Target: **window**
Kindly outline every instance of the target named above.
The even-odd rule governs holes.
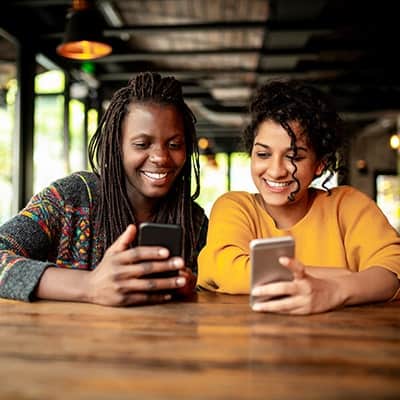
[[[205,210],[206,214],[209,215],[213,204],[218,197],[229,190],[242,190],[252,192],[257,191],[251,177],[250,170],[250,159],[247,153],[216,153],[204,154],[200,156],[200,180],[201,190],[200,195],[197,201]]]
[[[65,154],[63,126],[64,114],[64,95],[38,95],[35,99],[35,114],[34,143],[34,179],[33,190],[35,193],[42,189],[53,181],[65,175],[68,167],[66,162]]]
[[[1,129],[0,142],[0,194],[0,223],[4,222],[10,218],[12,214],[13,192],[13,172],[12,168],[13,156],[13,140],[14,132],[15,100],[17,89],[17,81],[13,79],[0,89],[0,125]]]
[[[375,196],[377,204],[384,214],[385,214],[392,226],[400,233],[400,177],[393,171],[377,171],[375,174]]]
[[[200,155],[200,182],[201,188],[200,195],[197,201],[204,209],[207,215],[210,213],[212,205],[219,196],[228,190],[228,155],[225,153],[218,153],[216,154]]]
[[[247,153],[241,152],[231,153],[231,167],[230,176],[231,186],[231,190],[247,191],[251,193],[254,193],[258,191],[254,184],[251,176],[250,163],[250,157]]]
[[[33,190],[35,193],[42,189],[53,181],[65,175],[68,169],[68,161],[67,157],[69,144],[64,141],[64,89],[65,81],[63,72],[59,71],[50,71],[37,75],[35,79],[35,91],[34,140],[34,177]]]

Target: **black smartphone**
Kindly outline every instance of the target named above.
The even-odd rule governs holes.
[[[170,257],[182,255],[182,226],[175,224],[167,224],[148,222],[143,222],[139,227],[138,245],[147,246],[159,246],[167,248],[170,253]],[[153,278],[178,276],[178,270],[174,271],[168,271],[146,275],[146,278],[150,276]]]
[[[289,236],[280,237],[255,239],[250,242],[251,279],[251,291],[254,287],[269,283],[281,281],[289,281],[293,279],[292,272],[280,264],[278,260],[280,256],[294,257],[295,247],[295,243],[293,238]],[[256,302],[266,301],[262,296],[250,296],[250,304],[252,305]]]

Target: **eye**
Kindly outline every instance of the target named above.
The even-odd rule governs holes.
[[[271,153],[264,151],[257,151],[256,154],[257,157],[261,159],[266,159],[270,157],[271,155]]]
[[[134,141],[133,143],[132,141],[132,146],[137,149],[145,149],[149,147],[149,143],[145,141]]]
[[[168,145],[171,150],[180,150],[184,145],[184,143],[180,141],[170,141]]]
[[[302,160],[306,157],[298,155],[296,156],[292,155],[288,155],[285,157],[291,161],[293,161],[297,162]]]

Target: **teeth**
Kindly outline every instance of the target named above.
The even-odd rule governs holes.
[[[165,178],[167,175],[167,173],[155,173],[151,172],[143,171],[143,174],[147,177],[151,179],[152,179],[156,180]]]
[[[272,187],[277,187],[277,188],[289,186],[290,184],[290,182],[278,182],[267,180],[266,179],[267,184]]]

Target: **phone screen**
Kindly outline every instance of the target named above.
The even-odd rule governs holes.
[[[182,229],[181,225],[146,222],[140,225],[139,230],[138,244],[144,246],[159,246],[167,248],[170,253],[170,257],[175,256],[182,256]],[[166,277],[177,276],[179,271],[168,271],[146,275],[146,277]]]
[[[280,256],[294,257],[295,242],[293,238],[289,236],[285,236],[283,237],[267,238],[251,240],[250,245],[251,275],[251,289],[257,286],[269,283],[281,281],[288,281],[293,279],[292,272],[280,264],[278,260]],[[256,297],[250,296],[250,304],[254,304],[256,302],[265,301],[266,299],[259,296]]]

